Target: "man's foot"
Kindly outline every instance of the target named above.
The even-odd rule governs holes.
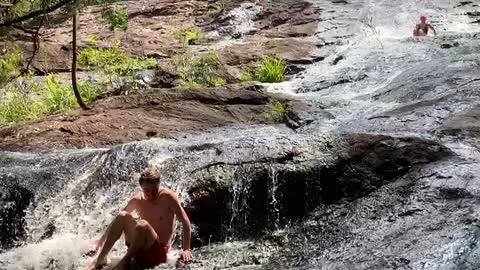
[[[125,260],[125,258],[121,260],[116,266],[111,269],[114,270],[124,270],[128,269],[129,262],[130,262],[129,260]]]
[[[101,247],[102,246],[99,240],[97,240],[89,247],[88,251],[83,254],[83,257],[93,257]]]
[[[108,263],[106,259],[100,261],[99,262],[97,257],[95,260],[88,265],[85,269],[86,270],[97,270],[101,269],[107,265]]]

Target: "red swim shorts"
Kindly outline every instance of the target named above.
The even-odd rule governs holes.
[[[168,262],[167,261],[167,259],[168,247],[159,242],[159,241],[158,237],[156,240],[150,248],[146,250],[141,250],[136,253],[134,257],[135,262],[136,262],[142,266],[150,268],[154,267],[162,263]]]

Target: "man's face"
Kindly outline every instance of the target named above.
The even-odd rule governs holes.
[[[424,23],[426,22],[426,18],[421,18],[421,22]]]
[[[153,200],[157,198],[158,194],[159,186],[159,179],[146,179],[142,178],[138,181],[141,187],[144,194],[145,199],[149,200]]]

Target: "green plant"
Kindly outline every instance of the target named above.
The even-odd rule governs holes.
[[[224,3],[211,3],[213,4],[209,4],[207,8],[207,14],[211,14],[210,15],[219,13],[220,12],[224,9]]]
[[[21,50],[17,47],[13,47],[9,48],[2,49],[2,53],[0,56],[0,85],[6,82],[15,76],[19,74],[19,69],[21,58]]]
[[[285,121],[287,114],[287,106],[283,103],[278,101],[276,102],[267,104],[266,109],[263,115],[265,120],[266,121],[272,123],[280,123]]]
[[[41,2],[37,0],[35,1],[22,0],[18,0],[11,3],[9,3],[8,9],[6,9],[4,15],[6,20],[13,19],[13,18],[21,16],[27,13],[31,10],[35,8],[35,2]],[[2,17],[0,20],[3,19]]]
[[[0,99],[0,122],[16,122],[37,119],[47,113],[53,113],[67,111],[78,106],[71,85],[66,85],[61,82],[62,78],[57,75],[49,74],[44,83],[38,83],[27,76],[6,85],[3,89],[2,95]],[[96,100],[97,95],[99,88],[89,82],[81,82],[79,85],[79,91],[84,101],[89,102]]]
[[[98,87],[96,87],[93,83],[89,82],[82,82],[78,84],[79,90],[79,91],[82,98],[85,102],[92,102],[96,100],[98,95],[100,91]]]
[[[67,111],[75,107],[78,105],[75,98],[72,87],[71,85],[66,85],[61,83],[59,77],[53,74],[49,74],[45,83],[40,93],[41,101],[46,107],[47,111],[51,113]],[[78,86],[80,94],[82,98],[85,102],[90,102],[95,101],[97,96],[98,90],[92,83],[88,82],[81,82]]]
[[[38,101],[36,100],[34,95],[30,95],[26,93],[19,91],[12,91],[12,87],[6,87],[4,94],[0,102],[0,122],[15,122],[27,120],[32,120],[36,119],[43,113],[44,109]]]
[[[46,81],[43,89],[40,95],[44,104],[46,105],[48,112],[52,113],[65,111],[73,107],[76,103],[75,97],[71,88],[67,86],[61,84],[58,77],[52,74],[49,74]]]
[[[83,5],[88,6],[99,5],[113,3],[118,2],[125,1],[127,0],[85,0],[83,3]]]
[[[281,59],[270,57],[266,57],[261,60],[260,64],[255,73],[255,76],[258,81],[263,82],[272,83],[277,82],[281,82],[286,80],[286,72],[287,68],[285,62]]]
[[[174,72],[180,77],[175,83],[179,86],[190,88],[196,88],[218,86],[224,85],[226,82],[220,75],[218,70],[220,63],[217,54],[212,51],[206,54],[197,56],[193,56],[190,50],[186,52],[186,53],[174,56],[171,63],[174,68]]]
[[[101,49],[93,48],[86,48],[79,53],[78,58],[79,66],[84,69],[89,70],[100,70],[109,75],[129,76],[133,76],[137,71],[154,68],[156,65],[155,59],[151,58],[138,58],[129,56],[118,47],[114,47],[112,48]]]
[[[66,85],[61,82],[59,77],[53,74],[49,74],[46,81],[43,86],[40,93],[42,104],[44,104],[47,112],[54,113],[67,111],[78,106],[74,95],[73,90],[71,85]],[[82,82],[78,85],[80,94],[82,98],[85,102],[90,102],[95,101],[97,96],[98,90],[92,83],[88,82]]]
[[[255,75],[251,72],[247,71],[243,71],[238,78],[239,80],[243,82],[250,81],[254,81],[255,79]]]
[[[185,47],[190,44],[194,41],[199,39],[202,37],[202,33],[200,29],[193,27],[190,27],[186,28],[182,28],[177,30],[173,32],[173,37],[179,41]]]
[[[257,81],[269,83],[281,82],[287,80],[286,75],[287,67],[285,61],[277,58],[271,57],[264,57],[259,63],[254,73],[247,71],[245,71],[237,78],[241,81]]]
[[[102,39],[101,38],[101,37],[97,35],[93,34],[91,34],[86,37],[86,41],[89,46],[96,46],[97,42]]]
[[[110,11],[106,14],[108,20],[110,24],[110,28],[112,31],[116,28],[126,31],[128,28],[128,10],[125,8],[118,8]]]

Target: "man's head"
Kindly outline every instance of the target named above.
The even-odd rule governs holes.
[[[153,200],[154,199],[158,196],[158,192],[160,181],[160,174],[158,170],[154,168],[146,168],[141,174],[139,179],[139,183],[141,187],[144,194],[145,199],[149,200]]]
[[[421,22],[424,23],[426,22],[427,18],[425,15],[422,15],[420,18]]]

